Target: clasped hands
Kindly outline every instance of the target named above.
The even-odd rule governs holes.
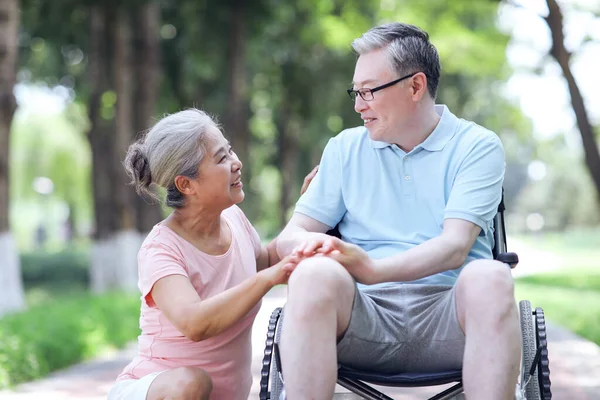
[[[377,268],[376,264],[363,249],[356,245],[345,242],[336,237],[323,234],[323,235],[305,242],[294,248],[291,254],[298,262],[311,257],[328,257],[340,263],[358,283],[371,284],[376,283]]]

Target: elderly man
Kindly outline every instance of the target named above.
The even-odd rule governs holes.
[[[456,117],[446,106],[434,104],[441,70],[438,55],[426,32],[409,24],[393,23],[371,29],[352,43],[358,55],[350,96],[365,125],[344,131],[329,141],[322,156],[319,172],[296,206],[295,213],[277,241],[280,257],[295,251],[304,257],[290,278],[280,349],[288,399],[331,399],[335,386],[338,361],[354,368],[385,373],[428,372],[462,368],[467,399],[513,399],[519,369],[520,353],[520,329],[510,270],[505,264],[491,260],[493,244],[493,219],[500,201],[505,165],[502,145],[496,134],[480,126]],[[337,225],[343,241],[331,238],[324,233]]]

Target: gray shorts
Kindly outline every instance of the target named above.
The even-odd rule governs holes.
[[[458,321],[455,303],[455,289],[451,286],[410,284],[389,284],[361,288],[356,290],[350,324],[337,346],[339,363],[352,368],[385,373],[420,372],[434,372],[461,369],[465,342],[465,336],[461,329]]]

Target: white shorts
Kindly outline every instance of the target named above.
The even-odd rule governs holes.
[[[118,381],[109,392],[107,400],[146,400],[148,391],[154,379],[164,371],[159,371],[147,375],[139,379],[131,379]]]

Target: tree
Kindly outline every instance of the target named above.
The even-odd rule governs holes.
[[[141,89],[145,83],[139,78],[153,75],[142,74],[136,78],[133,72],[141,67],[134,62],[134,38],[140,37],[133,32],[132,13],[139,12],[139,5],[134,5],[133,9],[124,6],[116,7],[102,3],[92,5],[90,10],[89,85],[92,89],[89,104],[91,130],[89,135],[93,156],[96,227],[91,269],[92,275],[92,288],[98,292],[117,287],[131,289],[137,286],[137,268],[136,257],[141,241],[140,235],[136,230],[136,198],[132,188],[127,186],[127,179],[122,163],[129,145],[135,138],[134,126],[147,122],[150,109],[156,102],[156,97],[147,99],[138,109],[134,104],[134,99],[139,99]],[[141,28],[145,22],[157,28],[157,23],[146,19],[157,16],[151,14],[136,25]],[[147,91],[141,93],[156,96],[157,91],[152,87]],[[135,111],[140,111],[145,114],[136,117]],[[153,12],[146,9],[144,14]]]
[[[593,127],[591,124],[582,94],[571,70],[570,65],[571,54],[567,50],[564,43],[563,22],[563,15],[560,7],[556,0],[546,0],[549,12],[544,18],[551,32],[552,40],[552,46],[549,54],[554,58],[561,68],[563,75],[567,83],[571,100],[571,104],[576,117],[577,124],[582,140],[585,156],[585,162],[592,179],[597,192],[599,208],[600,206],[600,154]]]
[[[16,100],[13,93],[13,89],[16,81],[16,69],[18,53],[19,0],[5,0],[0,3],[0,272],[0,289],[3,293],[0,297],[0,314],[10,311],[18,310],[24,306],[24,299],[20,271],[20,265],[15,244],[11,235],[8,216],[9,204],[9,142],[10,130],[16,106]]]
[[[161,11],[158,2],[150,2],[142,5],[139,12],[134,12],[134,68],[136,80],[134,107],[134,131],[138,136],[147,130],[152,124],[156,112],[161,80],[160,49],[159,30]],[[135,202],[136,216],[136,224],[138,232],[142,234],[149,232],[152,228],[162,217],[162,211],[159,204],[150,204],[140,196],[136,196]]]
[[[594,127],[591,122],[582,93],[571,68],[572,53],[566,48],[565,41],[563,10],[556,0],[546,0],[548,11],[547,15],[537,15],[545,21],[550,31],[551,39],[551,45],[548,55],[559,65],[568,88],[570,99],[572,109],[576,118],[576,124],[582,140],[585,166],[589,174],[595,190],[598,207],[600,211],[600,152]],[[529,9],[525,2],[522,4],[514,0],[502,0],[508,5],[518,8]]]

